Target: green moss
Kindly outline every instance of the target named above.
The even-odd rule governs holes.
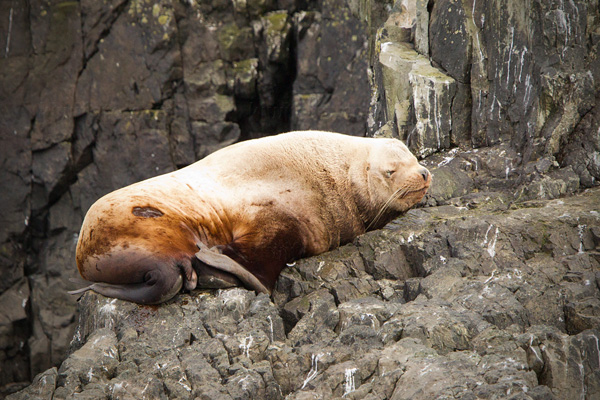
[[[57,4],[57,7],[60,8],[78,7],[79,6],[79,2],[77,1],[68,1],[66,2],[62,2]]]
[[[275,35],[280,33],[285,30],[288,19],[288,13],[285,11],[278,11],[269,13],[264,17],[267,22],[267,33],[266,31],[267,36]]]
[[[230,112],[231,111],[235,108],[234,100],[231,96],[221,95],[217,94],[216,96],[215,94],[215,103],[221,112],[226,113]]]
[[[258,60],[255,58],[249,58],[251,59],[247,59],[236,62],[234,62],[234,69],[236,73],[245,74],[251,74],[253,70],[257,69]]]
[[[158,4],[154,4],[152,9],[152,13],[155,18],[159,17],[161,9],[160,5]]]
[[[301,299],[300,303],[300,307],[297,308],[301,309],[308,310],[310,309],[310,301],[309,296],[305,296]]]
[[[158,21],[160,25],[164,25],[168,23],[170,18],[169,17],[168,15],[161,15],[158,17]]]
[[[218,41],[222,48],[228,49],[232,47],[239,37],[241,32],[238,26],[234,23],[230,23],[223,26],[220,30],[218,34]]]

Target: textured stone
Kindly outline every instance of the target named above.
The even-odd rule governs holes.
[[[580,397],[581,381],[589,397],[597,397],[596,332],[597,321],[598,247],[597,199],[582,207],[573,195],[583,188],[593,188],[600,179],[598,121],[600,23],[597,4],[578,0],[566,2],[533,0],[527,7],[513,1],[326,1],[321,3],[285,0],[147,2],[122,0],[66,2],[1,2],[0,7],[0,187],[0,295],[11,299],[10,322],[2,326],[0,397],[23,387],[39,371],[48,370],[36,379],[30,396],[71,397],[75,389],[61,384],[54,370],[65,356],[77,319],[75,300],[65,294],[68,279],[77,276],[73,248],[85,210],[102,194],[134,181],[182,167],[229,142],[297,128],[318,128],[362,135],[368,132],[415,139],[425,134],[436,146],[435,103],[443,112],[440,148],[424,160],[435,179],[423,206],[389,225],[397,235],[372,235],[336,251],[297,263],[284,271],[272,298],[275,308],[256,305],[260,316],[236,328],[249,300],[228,302],[227,312],[198,318],[181,368],[161,368],[141,380],[133,367],[152,346],[133,344],[137,327],[122,330],[123,352],[133,356],[118,365],[117,379],[87,383],[77,398],[90,398],[192,397],[209,398],[259,397],[390,398],[396,387],[407,385],[422,394],[434,386],[446,394],[450,384],[431,385],[419,376],[421,368],[406,364],[418,353],[466,372],[455,380],[472,397],[551,398]],[[452,89],[408,67],[391,72],[380,61],[383,42],[415,50],[431,66],[455,80]],[[411,316],[425,315],[411,325],[385,313],[372,313],[371,298],[391,309],[408,302]],[[13,291],[28,282],[29,296],[24,309]],[[315,324],[310,315],[344,319],[344,324]],[[444,320],[427,319],[426,299],[436,306]],[[420,85],[420,111],[415,105],[409,74]],[[293,337],[310,342],[298,348],[284,341],[302,320]],[[248,335],[257,337],[246,358],[239,346]],[[119,320],[107,312],[97,314],[98,320],[117,327]],[[539,326],[548,333],[545,342],[527,335]],[[149,310],[122,308],[143,320]],[[200,374],[209,364],[211,369],[194,385],[191,371]],[[186,341],[184,331],[170,333],[178,344]],[[159,365],[177,363],[179,356],[169,354]],[[285,321],[276,317],[286,308],[294,317]],[[468,357],[482,357],[474,373]],[[566,362],[559,350],[568,347],[570,356]],[[146,358],[141,369],[156,367]]]
[[[452,77],[462,83],[468,83],[471,66],[471,58],[472,54],[471,47],[471,37],[467,34],[465,6],[460,1],[446,0],[434,2],[431,12],[429,26],[429,32],[430,52],[432,60],[436,62],[446,74]]]
[[[369,102],[370,92],[368,84],[367,68],[368,44],[366,34],[367,28],[362,20],[351,13],[349,9],[337,0],[331,0],[323,3],[321,12],[301,12],[296,14],[294,35],[297,44],[296,67],[296,77],[293,88],[293,98],[292,129],[315,128],[363,136],[366,130],[366,112]]]
[[[428,0],[416,0],[415,20],[414,41],[416,51],[423,55],[429,55],[429,20],[430,18],[428,8]]]
[[[402,43],[382,42],[379,60],[383,66],[383,81],[387,102],[387,112],[388,118],[395,118],[398,132],[414,153],[422,157],[450,147],[450,141],[452,125],[452,101],[456,92],[455,80],[430,65],[427,58],[418,54],[410,45]]]
[[[574,171],[579,177],[582,186],[586,187],[590,187],[594,185],[600,177],[600,106],[597,106],[600,102],[597,96],[596,104],[592,110],[583,117],[570,137],[564,140],[568,143],[559,151],[558,159],[562,166],[572,166]]]
[[[26,352],[26,344],[25,339],[29,333],[29,328],[27,324],[30,289],[26,279],[22,278],[0,295],[0,308],[2,311],[0,314],[0,349],[4,355],[0,360],[0,366],[3,372],[0,382],[3,386],[15,382],[23,383],[28,380],[28,368],[25,362],[21,361]],[[17,362],[13,362],[16,358]]]
[[[406,138],[408,144],[418,156],[423,157],[442,149],[450,149],[452,124],[452,101],[456,92],[455,81],[438,70],[427,65],[423,65],[412,69],[409,74],[409,79],[412,89],[412,98],[416,121],[416,130],[414,136],[410,135]]]
[[[127,399],[151,394],[156,397],[283,398],[324,397],[426,399],[459,394],[465,398],[495,398],[509,394],[516,398],[595,398],[600,388],[597,320],[599,316],[597,275],[600,215],[589,210],[590,204],[597,204],[600,192],[596,189],[559,200],[536,200],[508,208],[497,202],[475,202],[472,196],[455,197],[454,201],[473,204],[458,211],[451,205],[413,210],[383,230],[365,235],[354,244],[296,263],[285,271],[271,299],[240,288],[184,294],[159,307],[148,307],[87,293],[80,300],[81,311],[71,356],[60,366],[57,379],[42,384],[38,376],[34,384],[11,398],[47,392],[63,398],[76,391],[88,399],[114,392]],[[329,292],[338,282],[355,276],[376,281],[375,287],[389,287],[391,280],[369,275],[377,272],[367,267],[387,251],[401,251],[419,273],[405,281],[415,293],[402,298],[387,296],[377,289],[342,301]],[[365,251],[365,241],[379,244],[379,250]]]
[[[181,58],[178,47],[173,45],[177,39],[175,33],[176,26],[172,8],[166,0],[158,3],[147,4],[142,2],[136,2],[112,9],[114,15],[106,35],[102,34],[97,43],[97,50],[91,52],[77,83],[75,115],[91,111],[110,110],[138,110],[151,109],[155,105],[161,103],[171,92],[172,86],[170,81],[181,78]],[[98,84],[106,81],[112,84]],[[126,58],[121,56],[128,53]]]

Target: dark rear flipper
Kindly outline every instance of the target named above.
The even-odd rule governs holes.
[[[162,303],[172,298],[181,290],[183,283],[183,278],[181,273],[161,273],[156,269],[147,273],[144,282],[131,284],[113,284],[101,282],[96,282],[86,287],[67,292],[74,295],[82,293],[88,290],[92,290],[107,297],[112,297],[147,305]]]

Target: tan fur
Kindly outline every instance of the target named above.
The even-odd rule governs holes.
[[[360,138],[325,132],[308,131],[290,133],[238,143],[213,153],[202,160],[178,171],[146,180],[110,193],[97,201],[89,210],[83,224],[77,248],[77,263],[81,275],[88,280],[119,285],[136,284],[148,279],[148,272],[168,265],[165,274],[170,275],[184,264],[188,266],[187,289],[195,287],[196,272],[190,269],[199,240],[210,247],[221,246],[223,253],[240,264],[271,289],[284,264],[298,258],[322,253],[350,241],[367,230],[379,228],[420,201],[431,182],[431,176],[400,141],[393,139]],[[407,193],[399,199],[386,203],[399,190]]]

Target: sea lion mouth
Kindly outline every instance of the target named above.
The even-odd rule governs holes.
[[[407,196],[418,194],[425,195],[428,189],[429,189],[429,185],[428,185],[418,189],[406,191],[404,195],[400,197],[402,198],[409,197]]]

